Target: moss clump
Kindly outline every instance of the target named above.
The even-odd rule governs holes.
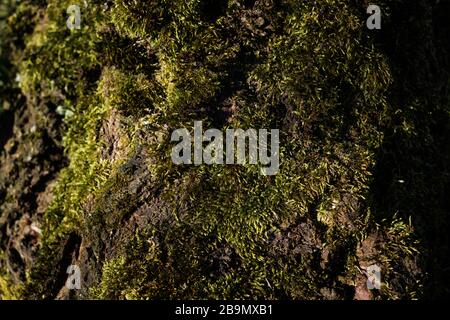
[[[46,107],[52,115],[63,112],[62,141],[68,165],[59,172],[50,206],[45,211],[41,247],[24,285],[30,297],[48,298],[61,297],[66,265],[79,264],[86,280],[76,298],[123,299],[257,299],[345,299],[366,296],[377,299],[416,298],[433,294],[423,284],[423,274],[432,269],[434,279],[440,279],[441,270],[424,262],[441,246],[447,252],[448,246],[434,242],[431,235],[435,230],[446,241],[442,229],[425,226],[427,207],[431,208],[433,222],[448,221],[442,196],[448,185],[448,127],[449,111],[447,71],[441,71],[436,79],[430,78],[431,69],[447,70],[449,44],[443,34],[436,34],[429,22],[441,6],[424,0],[414,5],[414,27],[394,38],[396,18],[403,27],[408,23],[400,14],[408,2],[381,2],[384,14],[382,32],[365,29],[365,8],[355,2],[336,0],[299,1],[283,0],[243,1],[119,1],[103,3],[97,0],[82,8],[82,25],[80,30],[67,30],[65,10],[70,1],[48,1],[46,6],[31,6],[36,25],[13,60],[20,73],[20,88],[30,107]],[[209,128],[280,128],[280,172],[274,177],[261,176],[257,166],[175,166],[170,159],[170,133],[176,128],[190,128],[200,119]],[[383,269],[383,289],[373,294],[366,292],[364,268],[376,263]],[[29,12],[23,3],[11,14],[11,21],[22,21]],[[411,48],[408,40],[413,35],[415,43],[425,43],[425,48]],[[399,51],[405,59],[394,58]],[[436,259],[446,261],[442,253]]]

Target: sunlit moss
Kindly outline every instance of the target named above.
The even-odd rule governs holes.
[[[27,284],[30,296],[46,297],[46,272],[58,264],[57,248],[73,231],[89,241],[95,252],[100,251],[117,230],[127,229],[129,220],[142,209],[150,217],[146,224],[133,226],[136,230],[113,243],[114,251],[99,261],[103,273],[90,290],[90,297],[101,299],[207,298],[228,299],[283,298],[302,299],[323,297],[320,289],[334,287],[343,299],[361,272],[357,246],[375,234],[387,244],[374,261],[386,268],[386,285],[377,298],[418,297],[422,288],[420,281],[399,289],[388,285],[398,279],[402,266],[399,261],[421,250],[413,226],[405,222],[414,213],[404,209],[397,217],[393,208],[386,209],[387,219],[380,221],[380,209],[374,205],[373,177],[384,142],[393,131],[412,136],[421,126],[392,95],[401,85],[395,77],[395,65],[377,44],[376,37],[368,34],[359,8],[343,0],[295,1],[220,1],[213,7],[209,1],[122,1],[112,3],[95,1],[82,8],[82,28],[68,31],[64,12],[70,1],[48,1],[48,7],[35,8],[36,24],[17,63],[20,73],[20,88],[31,104],[44,97],[65,112],[63,142],[69,164],[60,172],[54,192],[55,198],[45,215],[44,239],[37,263]],[[260,176],[258,166],[174,166],[170,159],[170,131],[181,127],[192,128],[194,119],[223,130],[230,128],[277,128],[281,130],[280,173],[273,177]],[[105,141],[101,132],[113,117],[116,124],[113,130],[117,148]],[[11,20],[18,21],[26,8],[21,5]],[[407,107],[419,108],[419,101],[408,101]],[[4,291],[5,281],[0,279],[0,291]]]

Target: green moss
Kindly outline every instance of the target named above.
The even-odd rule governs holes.
[[[409,146],[407,142],[422,134],[425,138],[416,140],[427,151],[432,137],[429,119],[407,111],[419,109],[424,116],[430,99],[448,114],[448,103],[431,99],[448,90],[448,83],[436,89],[425,86],[428,65],[424,63],[415,74],[417,83],[402,85],[398,65],[379,43],[376,34],[368,33],[359,8],[347,1],[338,0],[298,1],[266,1],[264,5],[235,0],[223,1],[213,8],[209,1],[124,1],[104,6],[97,0],[82,10],[82,29],[70,31],[65,27],[67,1],[49,1],[46,8],[34,8],[37,24],[18,62],[21,77],[20,88],[32,104],[39,105],[44,98],[55,110],[58,105],[65,111],[63,142],[69,165],[60,172],[54,192],[55,198],[45,215],[42,247],[28,284],[32,296],[43,297],[55,296],[56,287],[48,292],[47,271],[59,267],[61,246],[71,234],[78,233],[93,249],[101,275],[95,279],[89,294],[100,299],[210,298],[225,299],[285,298],[292,299],[323,298],[322,289],[335,288],[339,298],[349,298],[354,292],[355,280],[362,272],[358,246],[376,233],[385,244],[374,261],[383,266],[386,285],[377,298],[413,298],[421,295],[422,284],[400,275],[404,270],[403,259],[421,250],[414,226],[405,222],[412,215],[424,216],[420,205],[408,207],[412,196],[426,203],[428,183],[413,173],[427,161],[420,159],[405,170],[418,187],[408,196],[409,189],[394,184],[392,188],[396,197],[409,200],[400,205],[394,200],[384,207],[376,197],[380,158],[393,134],[401,134],[405,156],[422,148]],[[194,120],[202,120],[205,126],[220,128],[279,128],[281,132],[280,173],[273,177],[260,176],[258,166],[174,166],[170,159],[170,132],[181,127],[192,128]],[[399,1],[388,5],[384,1],[387,26]],[[21,20],[26,10],[21,5],[12,19]],[[392,97],[399,93],[413,97],[402,102]],[[400,172],[391,175],[389,182],[402,177]],[[396,281],[408,284],[400,288],[393,285]]]
[[[3,262],[5,258],[3,251],[0,250],[0,300],[16,300],[20,299],[23,294],[23,289],[24,289],[22,285],[12,280],[10,275],[6,267],[2,266]]]

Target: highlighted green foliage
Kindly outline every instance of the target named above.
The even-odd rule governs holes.
[[[384,13],[382,31],[369,31],[365,26],[365,7],[358,1],[326,0],[309,1],[277,0],[87,1],[87,6],[81,5],[81,29],[68,30],[66,8],[73,2],[50,0],[38,7],[33,1],[22,1],[9,18],[9,24],[24,24],[28,14],[35,23],[13,60],[20,74],[19,88],[30,106],[48,105],[52,113],[63,115],[62,139],[67,165],[59,172],[52,192],[54,199],[45,211],[41,246],[23,284],[28,297],[51,298],[64,296],[65,269],[71,264],[81,265],[85,283],[75,298],[122,299],[355,299],[366,289],[364,268],[377,263],[382,269],[383,289],[369,294],[371,298],[414,298],[435,294],[423,282],[424,274],[431,269],[435,282],[444,271],[425,262],[430,255],[443,262],[448,249],[443,232],[442,253],[430,235],[437,230],[423,224],[447,221],[443,194],[448,186],[448,138],[449,120],[448,41],[434,34],[428,18],[435,13],[421,10],[432,1],[418,1],[412,31],[400,31],[407,23],[397,16],[409,3],[404,1],[380,2]],[[280,172],[272,177],[260,175],[258,166],[175,166],[170,159],[172,130],[191,127],[200,119],[208,128],[280,128]],[[4,288],[8,275],[0,277],[0,297],[17,297],[16,293]],[[411,48],[407,41],[412,33],[427,48]],[[439,68],[438,77],[429,76]],[[400,51],[405,59],[395,58]],[[404,32],[395,38],[395,31]]]

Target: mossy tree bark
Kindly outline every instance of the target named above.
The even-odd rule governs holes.
[[[350,299],[431,298],[448,296],[450,284],[445,274],[449,264],[449,227],[450,100],[450,42],[450,1],[377,1],[382,11],[382,30],[366,29],[366,1],[322,0],[217,0],[87,1],[80,4],[81,28],[67,28],[69,1],[61,0],[11,2],[2,0],[5,19],[1,20],[0,85],[0,298],[72,298],[129,299],[182,298]],[[274,176],[263,176],[255,165],[176,166],[172,163],[170,134],[177,128],[192,128],[195,121],[202,121],[207,128],[276,128],[280,130],[280,172]],[[364,270],[375,263],[382,268],[382,290],[368,291]],[[68,265],[79,265],[82,276],[82,290],[70,291],[64,286]]]

